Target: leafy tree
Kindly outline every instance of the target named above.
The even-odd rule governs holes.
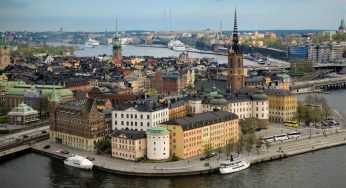
[[[211,152],[212,148],[210,143],[209,143],[205,145],[204,146],[204,152],[205,156],[210,156],[211,154]]]
[[[99,153],[103,153],[101,152],[109,153],[111,150],[111,144],[109,140],[101,140],[97,142],[96,141],[95,146],[98,154]]]
[[[312,105],[314,103],[314,99],[312,95],[308,94],[305,98],[304,103],[307,105]]]
[[[346,41],[346,34],[338,33],[333,35],[332,34],[332,39],[336,41]]]
[[[303,114],[304,106],[303,107],[302,103],[298,102],[297,110],[296,111],[295,118],[297,121],[299,125],[300,123],[301,122],[303,118]]]
[[[147,94],[151,97],[153,96],[157,96],[158,95],[158,91],[154,88],[151,88],[149,89]]]
[[[228,160],[228,156],[232,155],[231,154],[234,150],[236,146],[236,144],[237,143],[233,142],[234,141],[230,139],[230,141],[229,139],[226,145],[225,150],[227,157]]]
[[[244,140],[242,135],[239,136],[239,141],[237,143],[236,147],[236,151],[239,157],[240,153],[242,153],[244,145]]]
[[[242,132],[244,135],[249,134],[253,134],[255,131],[257,127],[257,119],[253,118],[248,118],[250,119],[246,119],[241,125],[241,128]]]

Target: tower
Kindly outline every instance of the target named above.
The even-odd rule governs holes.
[[[4,34],[2,34],[0,38],[0,70],[3,70],[4,69],[9,65],[10,61],[10,48],[6,40],[6,38]]]
[[[49,113],[50,131],[50,138],[51,142],[60,142],[56,140],[57,136],[56,133],[57,129],[56,116],[56,111],[58,107],[61,100],[61,98],[57,93],[55,87],[55,85],[53,85],[53,90],[50,97],[49,102]]]
[[[118,32],[118,19],[116,16],[116,27],[115,36],[113,42],[113,63],[117,66],[121,66],[122,52],[121,40],[119,35]]]
[[[228,53],[228,71],[229,69],[228,76],[228,86],[230,90],[231,94],[239,91],[244,85],[245,79],[243,61],[243,54],[238,44],[239,42],[239,38],[237,28],[237,20],[236,11],[235,9],[234,22],[234,26],[233,35],[232,46]]]

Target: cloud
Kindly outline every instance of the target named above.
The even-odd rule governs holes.
[[[27,2],[22,2],[14,0],[0,0],[0,2],[1,6],[0,6],[2,9],[7,8],[13,9],[14,8],[25,8],[29,6],[29,3]]]

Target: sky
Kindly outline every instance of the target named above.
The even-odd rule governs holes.
[[[202,30],[207,28],[214,29],[219,29],[222,21],[223,30],[231,30],[233,26],[234,11],[237,7],[238,26],[238,30],[258,30],[281,29],[287,30],[310,29],[320,29],[335,30],[339,27],[341,19],[346,17],[346,0],[0,0],[0,31],[58,31],[62,25],[64,31],[115,31],[115,26],[116,14],[118,17],[120,30],[152,30],[159,31],[171,29],[175,31]]]

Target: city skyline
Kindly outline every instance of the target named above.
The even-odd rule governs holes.
[[[104,0],[99,3],[75,1],[71,2],[66,0],[50,2],[35,0],[28,2],[21,0],[1,0],[0,15],[0,31],[56,31],[63,27],[64,31],[111,31],[115,30],[115,16],[118,16],[120,30],[153,30],[158,31],[167,30],[177,31],[188,30],[219,29],[222,21],[223,30],[232,30],[233,24],[233,13],[236,6],[239,21],[240,19],[239,30],[286,30],[319,29],[333,30],[337,28],[342,18],[345,18],[346,7],[344,0],[317,0],[312,2],[307,0],[281,1],[268,0],[242,1],[210,0],[198,1],[187,1],[178,0],[171,2],[163,2],[155,0],[150,1],[143,4],[140,0],[122,1],[114,1]]]

